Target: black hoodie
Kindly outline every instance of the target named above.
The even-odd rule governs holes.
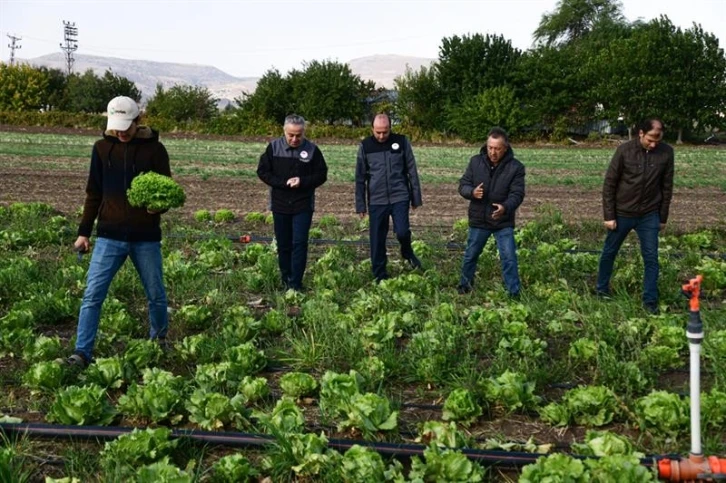
[[[514,226],[516,211],[524,199],[525,193],[525,169],[523,164],[515,158],[510,146],[507,151],[495,169],[488,157],[485,144],[481,149],[479,154],[472,157],[459,183],[459,194],[470,201],[468,210],[469,226],[493,230]],[[504,215],[495,221],[491,215],[494,210],[493,203],[504,205],[505,211]],[[474,190],[479,184],[483,184],[484,194],[483,199],[475,199],[472,195]]]
[[[140,241],[161,241],[160,214],[149,214],[145,208],[135,208],[129,204],[126,193],[133,179],[140,174],[151,171],[171,177],[168,152],[159,140],[158,132],[140,125],[135,136],[131,141],[123,143],[116,137],[107,132],[94,144],[82,218],[78,232],[79,236],[90,236],[93,228],[94,220],[98,220],[96,231],[97,236],[116,240],[133,242]]]

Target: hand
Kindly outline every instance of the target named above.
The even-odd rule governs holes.
[[[416,210],[418,206],[414,205],[411,205],[411,209],[414,210]]]
[[[81,253],[87,253],[90,249],[90,242],[88,237],[83,236],[79,236],[75,242],[74,245],[75,250]]]
[[[358,213],[358,214],[361,219],[364,219],[367,215],[367,213],[365,212],[362,212]]]
[[[478,199],[482,199],[484,195],[484,192],[483,183],[481,183],[473,190],[472,194],[473,198]]]
[[[664,231],[666,227],[666,223],[660,223],[659,227],[659,231]]]
[[[496,220],[500,218],[504,215],[506,210],[504,206],[501,204],[495,203],[491,204],[496,208],[494,212],[492,213],[492,217],[495,221]]]
[[[616,220],[606,220],[608,221],[604,221],[604,224],[605,228],[611,231],[613,231],[617,229],[617,224]]]
[[[287,186],[291,188],[295,188],[299,187],[300,183],[300,179],[299,177],[295,177],[287,180]]]

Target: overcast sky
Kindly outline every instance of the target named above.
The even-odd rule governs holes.
[[[85,1],[69,0],[0,0],[0,60],[7,62],[10,56],[8,33],[22,38],[16,57],[31,58],[60,51],[59,43],[63,40],[63,20],[75,22],[78,32],[78,54],[211,65],[235,76],[259,76],[272,67],[284,72],[301,66],[303,61],[331,59],[344,62],[378,53],[437,58],[442,37],[477,33],[501,34],[519,48],[526,49],[532,46],[532,34],[544,13],[553,11],[557,0],[495,0],[461,1],[454,0],[320,1],[306,0],[270,1],[100,0]],[[623,11],[628,20],[642,19],[647,21],[664,13],[679,27],[690,28],[694,21],[719,38],[721,47],[726,43],[726,0],[623,0]]]

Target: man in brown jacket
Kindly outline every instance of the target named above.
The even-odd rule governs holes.
[[[610,296],[610,280],[616,255],[629,232],[634,229],[638,236],[644,264],[643,302],[645,309],[652,313],[658,313],[658,295],[657,282],[659,273],[658,250],[658,232],[664,228],[668,218],[673,189],[674,157],[673,148],[661,142],[663,135],[663,123],[658,119],[647,119],[640,127],[638,138],[623,144],[617,148],[605,176],[603,191],[604,226],[609,230],[600,258],[597,283],[597,294],[603,296]]]

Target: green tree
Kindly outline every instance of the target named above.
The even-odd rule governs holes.
[[[288,76],[292,89],[296,111],[312,122],[321,122],[330,124],[350,121],[355,125],[361,125],[366,117],[366,100],[375,89],[375,83],[363,81],[358,75],[353,74],[348,65],[333,61],[314,61],[303,64],[303,70],[292,70]]]
[[[107,104],[112,98],[119,96],[127,96],[139,102],[141,99],[142,93],[137,87],[134,82],[122,76],[116,75],[109,69],[104,73],[103,77],[99,78],[100,92]]]
[[[692,129],[695,124],[710,125],[719,122],[720,115],[726,107],[726,58],[715,37],[704,32],[700,25],[684,31],[674,26],[666,16],[661,17],[650,22],[633,26],[632,36],[612,42],[609,48],[602,50],[595,64],[600,73],[593,77],[599,79],[596,89],[601,93],[606,112],[611,119],[622,114],[629,125],[651,116],[661,117],[669,127],[678,130],[678,143],[682,140],[684,130]]]
[[[513,134],[525,127],[526,121],[524,113],[520,107],[520,103],[512,87],[506,86],[500,86],[487,89],[475,96],[467,99],[452,109],[448,117],[449,127],[466,141],[471,142],[485,142],[488,130],[493,126],[499,126]]]
[[[560,0],[554,11],[543,15],[538,26],[533,35],[536,42],[549,46],[561,43],[572,43],[585,37],[599,26],[614,25],[622,25],[626,23],[625,19],[622,13],[622,5],[620,1],[612,0]]]
[[[145,112],[149,115],[179,122],[200,121],[208,121],[215,117],[219,114],[217,107],[217,101],[206,87],[186,85],[175,85],[164,91],[162,84],[157,84],[155,93],[148,101]]]
[[[67,82],[65,100],[63,104],[63,109],[74,112],[100,113],[105,111],[110,98],[106,98],[98,77],[92,69],[88,69],[82,74],[73,73],[67,77]]]
[[[430,67],[423,66],[416,72],[408,68],[405,73],[394,80],[398,96],[395,103],[395,111],[397,115],[405,125],[428,131],[433,130],[443,130],[445,126],[445,116],[443,115],[445,103],[435,65]]]
[[[67,84],[67,75],[63,70],[55,68],[48,68],[43,66],[37,68],[48,77],[48,83],[44,93],[42,103],[45,110],[56,110],[63,109],[65,99]]]
[[[0,110],[7,111],[27,111],[40,109],[43,105],[43,99],[48,83],[48,77],[46,73],[25,64],[9,65],[4,63],[0,63]]]
[[[470,97],[474,96],[486,89],[510,84],[514,76],[518,62],[522,54],[520,50],[513,47],[510,41],[499,35],[488,35],[475,34],[473,35],[455,36],[443,39],[436,68],[439,82],[446,102],[455,105]]]
[[[278,124],[282,123],[287,115],[297,111],[289,79],[281,75],[277,69],[270,69],[259,80],[253,93],[243,93],[242,97],[235,100],[244,115],[250,118],[263,120],[264,119],[271,120]]]

